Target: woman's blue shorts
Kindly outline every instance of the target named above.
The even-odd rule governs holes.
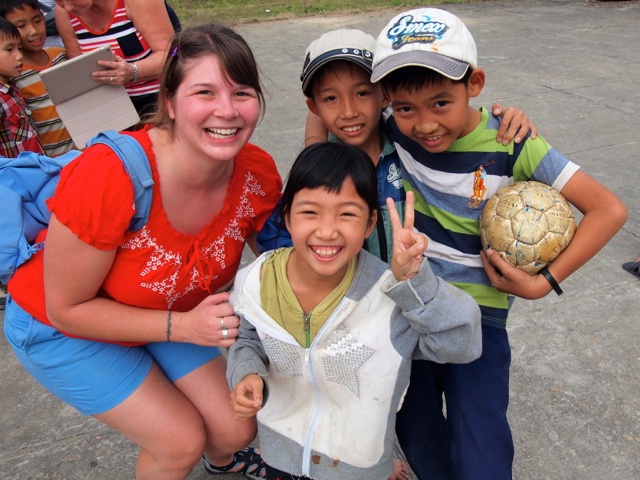
[[[38,321],[11,300],[10,294],[7,299],[4,323],[5,334],[19,360],[32,376],[56,396],[86,415],[96,415],[110,410],[128,398],[141,384],[149,372],[154,361],[159,365],[169,380],[173,382],[215,358],[222,352],[216,347],[205,347],[184,343],[152,343],[137,347],[130,347],[96,341],[67,337],[57,330]]]

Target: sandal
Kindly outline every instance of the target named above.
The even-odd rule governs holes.
[[[631,262],[623,263],[622,268],[638,278],[640,278],[640,261],[635,261]]]
[[[237,473],[248,478],[257,479],[266,478],[266,472],[265,465],[258,451],[250,446],[240,451],[234,453],[232,462],[224,467],[220,467],[213,465],[203,454],[204,467],[209,474],[216,475],[220,475],[232,473]]]

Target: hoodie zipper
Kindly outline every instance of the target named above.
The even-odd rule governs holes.
[[[305,363],[309,364],[308,363],[309,356],[310,340],[310,323],[312,312],[306,315],[302,312],[304,332],[305,338]]]

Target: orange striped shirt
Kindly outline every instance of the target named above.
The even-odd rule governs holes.
[[[52,156],[58,156],[76,147],[58,114],[55,106],[51,100],[45,87],[40,77],[39,72],[68,60],[67,59],[64,49],[59,47],[52,47],[44,49],[50,61],[45,65],[39,66],[24,64],[22,74],[16,78],[15,82],[32,114],[38,135],[47,155]]]

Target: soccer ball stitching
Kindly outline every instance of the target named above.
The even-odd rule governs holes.
[[[570,242],[577,228],[571,207],[558,191],[540,182],[529,181],[515,183],[501,188],[495,195],[488,199],[480,217],[480,235],[483,249],[492,248],[511,264],[531,274],[535,274],[554,260]]]

